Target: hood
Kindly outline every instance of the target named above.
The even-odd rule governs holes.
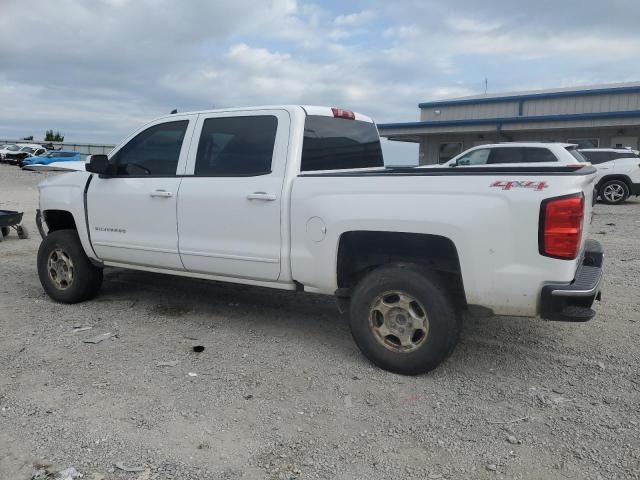
[[[58,175],[47,176],[43,181],[38,184],[38,189],[42,190],[43,188],[54,187],[75,187],[84,188],[88,178],[91,174],[87,172],[79,171],[69,171],[69,172]],[[48,167],[51,165],[34,165],[29,167]],[[35,170],[33,168],[28,169]],[[35,169],[36,171],[41,169]]]

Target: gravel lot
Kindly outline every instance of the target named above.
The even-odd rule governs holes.
[[[295,479],[318,478],[347,479],[640,478],[640,301],[640,200],[634,199],[619,207],[597,205],[592,233],[606,248],[606,286],[596,319],[584,324],[566,324],[514,318],[468,319],[461,343],[449,360],[429,376],[403,377],[382,371],[368,364],[352,341],[345,318],[339,316],[331,298],[236,286],[114,269],[107,270],[101,295],[93,302],[70,306],[55,304],[43,293],[34,267],[39,238],[33,219],[37,202],[36,185],[43,175],[0,164],[0,209],[25,210],[25,223],[33,237],[21,241],[13,234],[0,245],[0,479],[30,480],[34,462],[59,468],[74,467],[88,479]],[[108,331],[117,335],[96,345],[83,342]],[[115,467],[118,462],[144,468],[135,474]],[[201,354],[191,351],[195,344],[207,347]]]

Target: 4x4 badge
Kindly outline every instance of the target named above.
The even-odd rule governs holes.
[[[548,187],[547,183],[543,181],[513,181],[499,180],[492,183],[490,187],[500,188],[503,190],[510,190],[514,188],[529,188],[537,191],[541,191]]]

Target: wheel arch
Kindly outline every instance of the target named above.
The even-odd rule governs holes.
[[[601,186],[605,183],[612,180],[621,180],[626,184],[628,188],[631,188],[632,181],[631,181],[630,177],[624,174],[618,174],[612,173],[614,174],[609,174],[604,176],[600,179],[596,185],[596,189],[599,191]]]
[[[42,212],[42,218],[47,226],[49,233],[59,230],[67,229],[78,230],[76,221],[71,211],[59,209],[50,209]]]
[[[373,270],[381,266],[394,263],[408,263],[417,264],[436,272],[461,304],[466,306],[466,299],[458,251],[454,242],[448,237],[430,234],[364,230],[343,232],[339,238],[336,267],[337,293],[338,297],[349,297],[351,291],[361,278]]]

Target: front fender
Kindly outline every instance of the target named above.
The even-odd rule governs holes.
[[[44,215],[50,210],[68,211],[73,217],[81,243],[85,252],[89,258],[95,261],[100,261],[93,249],[90,240],[87,221],[85,197],[92,175],[86,172],[71,172],[49,177],[38,185],[40,214]]]

